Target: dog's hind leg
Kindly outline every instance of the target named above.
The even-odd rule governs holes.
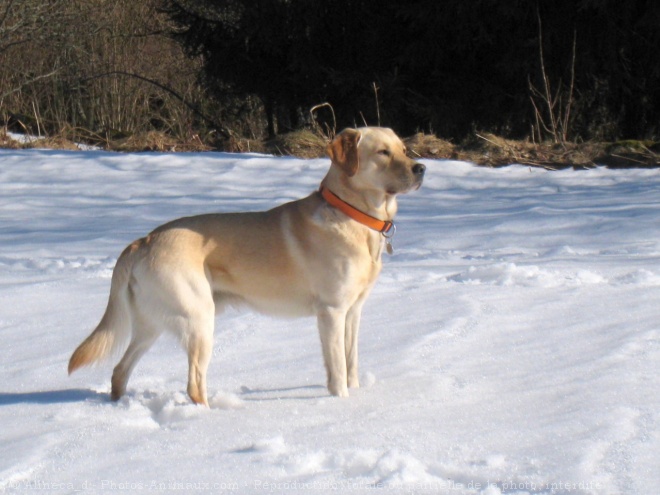
[[[177,319],[175,333],[182,337],[182,341],[187,350],[189,367],[187,391],[189,396],[194,403],[208,406],[206,382],[206,375],[213,349],[213,337],[217,302],[221,308],[223,303],[214,300],[214,296],[206,279],[198,279],[192,278],[185,284],[180,284],[177,296],[182,313]]]
[[[140,359],[148,350],[159,336],[159,332],[147,331],[149,327],[144,326],[138,327],[136,326],[132,339],[125,353],[120,361],[114,369],[111,382],[112,383],[111,398],[113,401],[117,401],[125,394],[127,383],[133,370]],[[140,324],[136,322],[136,325]]]
[[[187,346],[189,366],[189,370],[187,391],[189,396],[194,403],[208,406],[206,382],[206,375],[212,354],[213,342],[214,320],[214,311],[207,314],[201,314],[190,321],[191,329],[188,337]]]

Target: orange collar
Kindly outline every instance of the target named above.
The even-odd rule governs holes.
[[[327,188],[321,185],[320,192],[323,198],[332,206],[338,209],[352,219],[382,234],[386,237],[392,237],[396,229],[393,221],[383,221],[366,214],[344,201]]]

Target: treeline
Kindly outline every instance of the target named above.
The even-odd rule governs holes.
[[[147,131],[156,130],[182,138],[192,135],[205,125],[221,127],[209,122],[204,113],[222,116],[197,80],[202,63],[186,56],[178,43],[170,35],[172,28],[167,17],[157,12],[158,0],[0,0],[0,122],[12,130],[45,135],[62,135],[73,138],[103,141]]]
[[[178,37],[191,55],[203,58],[205,81],[211,91],[220,93],[225,85],[260,97],[265,106],[271,129],[296,127],[311,105],[327,100],[333,107],[340,125],[365,122],[391,125],[406,133],[422,130],[460,138],[476,127],[512,137],[531,135],[561,139],[657,136],[660,114],[660,3],[655,0],[540,0],[534,1],[468,0],[329,0],[321,2],[294,0],[232,0],[220,1],[170,0],[167,11],[179,27]]]
[[[0,12],[0,118],[9,123],[42,127],[52,133],[67,127],[97,134],[141,132],[154,129],[180,136],[227,139],[237,136],[259,138],[319,123],[330,128],[366,123],[392,126],[403,135],[421,131],[459,140],[476,131],[490,131],[506,137],[559,141],[574,140],[659,139],[660,131],[660,3],[654,0],[511,0],[408,0],[142,0],[5,0]],[[323,102],[327,104],[310,116],[310,109]]]

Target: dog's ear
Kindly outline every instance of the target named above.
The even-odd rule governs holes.
[[[348,128],[344,130],[334,138],[328,146],[326,150],[333,163],[337,165],[350,177],[354,176],[357,172],[359,166],[358,149],[358,144],[361,137],[360,131]]]

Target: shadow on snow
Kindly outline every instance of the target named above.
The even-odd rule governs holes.
[[[108,394],[100,393],[92,390],[82,389],[68,389],[66,390],[58,390],[34,392],[14,393],[8,393],[0,392],[0,406],[23,404],[51,404],[81,402],[92,399],[106,401],[110,400]]]

